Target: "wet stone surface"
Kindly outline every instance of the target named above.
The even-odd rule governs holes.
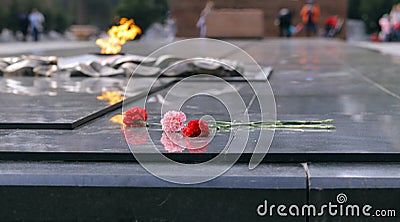
[[[0,129],[0,175],[2,207],[0,213],[6,221],[15,220],[15,211],[21,220],[75,220],[86,221],[95,219],[100,221],[121,220],[169,221],[190,219],[217,221],[266,221],[269,217],[260,217],[255,213],[258,206],[268,199],[268,205],[277,204],[296,205],[313,204],[318,207],[331,202],[336,204],[338,194],[346,194],[349,204],[369,204],[378,209],[394,209],[398,206],[400,157],[400,106],[398,80],[399,59],[362,49],[334,40],[307,39],[234,41],[256,59],[262,66],[275,68],[270,78],[277,110],[277,118],[281,120],[311,120],[334,119],[335,130],[276,130],[270,149],[260,165],[253,170],[249,170],[249,161],[252,156],[261,157],[264,152],[254,151],[262,131],[252,128],[245,147],[234,147],[231,142],[239,136],[241,128],[230,131],[219,131],[205,149],[192,150],[166,146],[160,127],[122,129],[121,125],[109,120],[122,112],[121,106],[117,106],[71,130],[33,129]],[[52,80],[48,78],[19,80],[2,78],[0,82],[2,107],[0,120],[11,121],[13,115],[3,112],[13,112],[22,119],[36,121],[40,108],[29,104],[42,104],[41,109],[52,108],[53,104],[76,105],[56,113],[63,113],[72,121],[88,111],[82,104],[87,100],[92,102],[89,109],[98,110],[108,106],[108,102],[95,100],[97,93],[110,89],[117,91],[124,86],[125,78],[117,78]],[[195,164],[209,160],[219,154],[227,144],[231,152],[225,154],[227,159],[243,148],[244,152],[234,166],[218,178],[200,184],[184,185],[167,182],[152,175],[135,162],[131,149],[147,155],[153,148],[152,139],[158,151],[169,158],[184,163]],[[207,114],[218,120],[232,121],[221,102],[208,95],[189,97],[182,107],[189,119],[197,119]],[[146,100],[139,98],[129,102],[125,108],[145,105],[149,115],[149,122],[159,122],[161,117],[161,105],[182,98],[179,92],[172,93],[168,100],[166,95],[172,87],[154,91]],[[260,121],[260,109],[257,98],[247,83],[237,79],[231,79],[229,83],[237,90],[245,105],[251,121]],[[327,214],[319,217],[279,217],[276,213],[270,220],[279,221],[381,221],[377,217],[331,217]],[[224,87],[207,78],[187,84],[188,90],[202,89],[208,86],[221,95],[230,94]],[[146,55],[161,45],[141,44],[128,45],[127,52]],[[45,51],[42,55],[73,56],[86,53],[92,49]],[[240,58],[238,51],[215,50],[219,58],[234,60]],[[74,97],[65,89],[54,90],[51,86],[56,83],[76,90]],[[45,121],[55,121],[61,118],[48,109]],[[48,93],[61,95],[71,102],[59,101]],[[16,93],[15,98],[5,94],[4,89],[12,88]],[[253,84],[260,86],[266,83],[253,78]],[[24,96],[22,105],[12,100]],[[383,218],[382,221],[397,221],[397,218]],[[244,110],[238,109],[231,113],[240,115]],[[197,177],[192,171],[183,177]],[[41,90],[32,91],[29,86],[34,86]],[[41,95],[29,96],[23,93],[34,93]],[[129,89],[133,95],[137,89]]]
[[[334,119],[335,130],[328,131],[308,130],[275,130],[275,136],[265,161],[270,162],[343,161],[397,161],[400,150],[400,142],[397,137],[400,123],[399,115],[400,101],[396,96],[396,91],[391,91],[394,76],[384,71],[396,69],[397,65],[390,57],[385,57],[370,51],[352,47],[340,42],[323,41],[316,44],[303,40],[299,40],[290,44],[283,41],[270,40],[241,45],[263,65],[274,67],[274,72],[270,80],[277,105],[277,118],[283,120],[297,120]],[[121,109],[116,109],[73,130],[24,130],[8,129],[0,130],[3,142],[0,150],[14,155],[45,152],[56,153],[54,159],[63,159],[63,154],[72,154],[66,158],[91,159],[90,155],[99,154],[106,159],[133,159],[119,124],[109,122],[110,118],[120,113]],[[111,78],[96,81],[110,81],[105,84],[88,83],[86,88],[82,86],[85,81],[95,81],[86,79],[80,80],[82,94],[76,94],[80,99],[72,99],[64,105],[75,104],[73,114],[65,108],[67,122],[80,117],[79,110],[86,111],[79,102],[93,101],[89,108],[101,109],[108,106],[106,102],[95,100],[95,91],[104,91],[103,86],[120,89],[125,84],[123,79]],[[160,142],[162,135],[160,128],[149,128],[150,137],[156,142],[157,149],[169,155],[188,160],[195,155],[200,159],[203,154],[206,160],[211,155],[217,155],[234,136],[235,132],[218,132],[205,151],[193,154],[187,151],[171,153]],[[230,116],[220,102],[207,96],[200,96],[189,99],[182,108],[190,119],[200,118],[204,115],[211,115],[217,120],[231,121]],[[240,95],[249,111],[251,121],[260,121],[260,109],[257,99],[248,84],[241,82],[231,82]],[[151,94],[146,104],[150,122],[159,122],[161,104],[165,104],[169,88]],[[15,115],[2,117],[5,123],[23,119],[39,122],[42,117],[34,117],[40,114],[55,122],[64,119],[59,117],[63,112],[54,113],[49,109],[49,115],[35,111],[29,116],[22,113],[19,119]],[[259,133],[258,129],[252,129],[242,160],[247,161],[254,149]],[[51,93],[51,81],[47,79],[40,80],[26,78],[27,85],[46,85],[40,93]],[[223,89],[217,84],[203,79],[193,82],[191,87],[198,89],[205,85],[210,86],[223,93]],[[29,107],[17,108],[10,97],[1,97],[11,110],[16,113]],[[384,64],[383,72],[379,78],[373,76],[376,70],[377,63],[372,63],[374,58],[380,64]],[[235,60],[235,52],[226,54],[226,59]],[[26,100],[25,104],[29,104],[29,96],[16,95]],[[132,107],[142,104],[137,100],[127,107]],[[43,95],[47,102],[53,98],[49,95]],[[20,87],[15,88],[25,93],[30,91]],[[371,61],[362,66],[361,61]],[[52,107],[45,102],[42,107]],[[245,110],[235,110],[235,113],[241,113]],[[146,147],[148,137],[142,146]],[[253,84],[265,84],[260,81]],[[382,90],[386,85],[388,91]],[[271,55],[270,51],[277,52]],[[40,158],[40,155],[32,158]],[[60,94],[67,92],[56,92]]]
[[[102,95],[103,92],[113,92],[122,96],[125,91],[125,87],[127,83],[128,79],[104,78],[48,78],[20,77],[8,78],[0,78],[0,101],[3,105],[0,108],[2,114],[0,118],[0,128],[23,128],[46,129],[73,129],[81,125],[116,109],[121,106],[117,101],[110,103],[110,100],[99,100],[97,97]],[[127,91],[127,97],[136,97],[148,89],[142,87]],[[161,87],[174,80],[172,79],[162,82],[157,82],[153,88]],[[141,78],[136,81],[147,82],[147,78]]]

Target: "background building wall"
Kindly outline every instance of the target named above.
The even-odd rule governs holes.
[[[216,9],[225,8],[232,8],[236,9],[245,8],[256,8],[264,10],[264,22],[265,26],[264,31],[264,36],[269,37],[279,36],[279,27],[275,26],[274,22],[278,15],[279,10],[284,7],[289,8],[293,15],[293,25],[300,23],[301,19],[299,13],[306,0],[214,0],[215,6]],[[195,37],[199,36],[199,31],[196,26],[196,23],[202,10],[207,2],[206,0],[197,1],[191,0],[169,0],[170,10],[171,16],[176,19],[178,30],[177,35],[183,37]],[[338,15],[342,18],[347,18],[347,0],[317,0],[317,2],[320,6],[321,10],[321,15],[318,28],[323,28],[324,20],[329,16],[334,15]],[[346,27],[344,24],[340,37],[345,39],[346,33]],[[298,36],[304,36],[304,31],[298,34]]]

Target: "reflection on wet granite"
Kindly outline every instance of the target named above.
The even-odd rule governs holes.
[[[146,109],[149,114],[154,114],[161,115],[161,109],[162,105],[169,105],[165,103],[174,101],[186,95],[190,95],[190,87],[199,87],[199,84],[207,83],[209,88],[215,89],[206,94],[200,95],[194,95],[189,98],[185,101],[184,105],[181,110],[186,114],[190,116],[196,116],[200,117],[203,115],[210,115],[223,114],[227,113],[227,109],[222,102],[212,96],[229,96],[230,90],[226,89],[224,90],[222,85],[214,82],[200,81],[202,82],[193,82],[187,84],[188,90],[183,94],[181,96],[179,90],[171,93],[170,92],[170,88],[166,88],[148,96],[146,103]],[[245,93],[252,89],[249,85],[245,83],[230,83],[238,92],[246,105],[249,105],[251,101],[254,96],[254,93],[249,94]],[[169,99],[166,101],[166,94],[170,93]],[[244,112],[244,110],[236,110],[233,112]],[[226,118],[220,120],[229,121],[229,115],[227,120]]]
[[[61,160],[66,158],[79,159],[97,159],[134,160],[126,142],[136,145],[142,149],[152,149],[151,139],[155,144],[158,150],[168,157],[181,161],[190,161],[194,158],[198,161],[206,161],[219,154],[230,141],[230,131],[219,131],[205,150],[201,150],[202,153],[196,153],[196,157],[191,156],[190,150],[185,150],[180,147],[172,147],[164,143],[161,129],[155,128],[150,128],[147,136],[147,131],[136,128],[126,129],[123,133],[119,124],[111,123],[108,119],[121,112],[118,110],[72,131],[34,130],[0,130],[2,139],[1,152],[11,152],[17,154],[47,152],[53,154],[52,158]],[[380,116],[370,115],[360,116],[334,115],[336,130],[331,131],[305,130],[276,130],[272,145],[264,161],[269,162],[298,162],[309,161],[318,162],[328,159],[332,161],[376,161],[384,158],[388,161],[398,161],[400,142],[398,135],[400,131],[400,118],[395,116]],[[252,155],[259,134],[259,130],[252,130],[244,153],[241,160],[247,162]],[[312,119],[319,118],[319,115],[284,115],[281,119]],[[148,122],[159,122],[160,118],[152,115]],[[215,118],[223,118],[223,116],[215,116]],[[121,154],[115,157],[111,154]],[[30,156],[34,159],[41,157]]]
[[[212,136],[196,137],[192,138],[184,136],[181,132],[175,133],[177,132],[173,133],[163,132],[160,141],[164,148],[168,153],[181,153],[185,151],[186,150],[190,153],[204,153],[206,152],[209,145],[213,139],[215,135],[214,133]]]
[[[142,127],[129,127],[125,128],[121,127],[123,129],[121,129],[124,135],[124,137],[127,142],[128,143],[132,145],[141,145],[146,144],[148,136],[148,131],[146,128]]]
[[[280,120],[300,119],[305,120],[333,118],[337,130],[329,131],[277,130],[271,147],[265,161],[272,161],[277,160],[285,162],[311,160],[316,161],[320,158],[327,157],[347,159],[349,154],[365,155],[360,160],[372,160],[368,154],[380,155],[400,152],[400,142],[397,135],[400,131],[400,120],[395,113],[397,101],[385,96],[378,90],[369,87],[365,88],[355,85],[356,88],[363,89],[367,94],[361,96],[355,91],[347,90],[348,94],[339,96],[340,92],[330,89],[322,92],[320,96],[309,97],[305,95],[292,96],[285,94],[283,90],[277,90],[276,100],[279,111],[278,115]],[[133,159],[126,141],[143,149],[151,148],[150,139],[154,141],[157,148],[161,152],[178,160],[189,161],[193,160],[190,150],[169,146],[165,146],[161,129],[150,127],[149,132],[132,129],[126,129],[122,132],[120,125],[109,120],[116,115],[120,114],[122,110],[117,110],[72,131],[32,130],[0,130],[2,139],[2,145],[0,149],[4,152],[30,153],[47,152],[55,154],[54,159],[62,159],[69,153],[69,158],[109,158],[119,160],[129,160]],[[187,100],[182,107],[188,119],[197,119],[206,114],[213,116],[217,120],[232,121],[226,109],[221,102],[207,95],[197,95]],[[195,161],[205,161],[220,153],[230,141],[231,132],[219,131],[210,143],[207,148],[196,154]],[[259,122],[260,114],[258,106],[258,100],[254,99],[254,95],[248,83],[233,82],[231,83],[242,97],[250,113],[250,120]],[[165,96],[171,88],[167,88],[150,95],[147,99],[146,108],[149,115],[149,122],[159,122],[161,117],[161,105],[166,103]],[[86,84],[73,83],[66,81],[71,85],[65,89],[77,92],[94,92],[103,90],[100,83],[104,81],[104,85],[110,87],[118,86],[122,83],[120,79],[114,79],[102,78],[98,84],[87,84],[91,90],[84,90],[79,88]],[[259,132],[258,130],[252,130],[245,152],[241,160],[251,157]],[[343,102],[333,103],[329,95],[336,95]],[[40,82],[45,80],[31,79],[31,83],[38,81],[37,85],[47,85]],[[208,82],[212,88],[219,89],[218,83]],[[88,93],[96,104],[102,101],[95,100],[97,95]],[[203,81],[189,83],[190,87],[195,87]],[[291,89],[306,93],[307,89],[295,88]],[[128,106],[137,106],[141,101],[135,101]],[[217,93],[223,94],[224,90],[218,90]],[[330,155],[332,154],[344,155],[343,157]],[[79,79],[87,81],[96,79]],[[253,84],[264,84],[258,81]],[[120,154],[115,157],[110,154]],[[394,108],[385,110],[389,106]],[[345,100],[352,97],[354,100]],[[177,95],[172,94],[172,99]],[[377,102],[382,105],[376,106]],[[397,157],[393,154],[392,159]],[[311,99],[309,104],[307,98]]]
[[[139,88],[132,89],[128,87],[125,92],[125,86],[128,80],[116,78],[45,78],[23,77],[16,77],[12,78],[0,78],[0,101],[4,104],[0,109],[3,113],[0,118],[0,122],[3,128],[12,128],[13,124],[18,128],[44,128],[48,125],[39,126],[35,127],[35,124],[66,124],[60,128],[74,128],[73,123],[101,111],[108,112],[104,109],[108,107],[111,100],[97,100],[105,93],[113,93],[130,97],[138,96],[148,90],[145,86],[154,81],[152,78],[135,78],[134,81],[140,81],[147,84],[139,84]],[[201,112],[198,106],[205,107],[211,105],[210,113],[225,112],[222,105],[212,105],[213,101],[219,103],[215,100],[204,100],[202,103],[185,106],[188,112],[194,112],[194,108],[199,109],[195,112]],[[175,79],[169,78],[158,80],[153,88],[167,86]],[[149,101],[156,99],[158,106],[165,102],[164,95],[156,93],[150,96]],[[249,96],[243,95],[244,102],[248,103],[253,96]],[[212,86],[217,90],[221,87],[216,83],[210,83],[207,85]],[[225,95],[224,91],[215,90],[215,95]],[[193,82],[190,87],[197,87],[199,83]],[[240,85],[237,85],[239,91],[242,91]]]
[[[0,122],[1,128],[51,128],[72,129],[95,118],[115,109],[121,106],[121,104],[112,104],[107,100],[100,100],[96,98],[106,92],[113,92],[121,95],[125,93],[125,86],[128,80],[127,79],[105,78],[45,78],[23,77],[17,77],[13,78],[0,78],[0,101],[3,105],[0,108],[1,113]],[[147,91],[145,87],[139,88],[127,90],[125,95],[131,98],[134,98]],[[159,87],[165,87],[174,80],[162,80],[155,82],[154,91]],[[134,81],[149,81],[153,82],[153,80],[144,78],[138,78]]]
[[[333,118],[336,130],[327,131],[311,130],[276,130],[272,145],[264,161],[269,162],[293,162],[312,161],[317,162],[327,159],[334,161],[375,161],[384,158],[388,161],[397,161],[398,155],[391,155],[400,153],[400,142],[398,138],[400,131],[400,119],[398,115],[393,115],[360,113],[356,110],[347,114],[343,113],[324,113],[308,112],[292,114],[283,112],[279,114],[279,119],[284,120],[300,119],[307,120],[326,118]],[[161,129],[156,127],[149,128],[149,132],[139,131],[134,128],[125,130],[123,134],[119,124],[110,122],[110,118],[122,112],[117,110],[72,131],[32,130],[0,130],[2,137],[2,144],[0,148],[2,152],[11,152],[15,154],[46,152],[52,153],[54,159],[97,159],[134,160],[126,141],[143,149],[152,148],[151,140],[155,142],[157,149],[168,157],[179,161],[188,162],[192,161],[199,162],[206,161],[218,155],[231,140],[231,131],[219,131],[206,148],[195,155],[188,150],[170,146],[166,148]],[[181,109],[186,110],[188,119],[197,119],[206,113],[201,108],[214,101],[208,97],[194,97],[185,104]],[[147,105],[149,113],[149,122],[159,122],[161,117],[158,113],[163,100],[151,100],[156,94],[163,95],[169,90],[166,89],[150,96]],[[245,151],[240,160],[246,162],[251,157],[259,134],[259,130],[252,130]],[[206,109],[217,120],[230,120],[228,114],[216,104]],[[234,83],[243,95],[250,94],[244,83]],[[258,109],[251,110],[250,119],[256,122],[259,118]],[[246,104],[252,108],[256,100],[247,100]],[[131,106],[136,106],[139,102],[132,102]],[[33,156],[30,158],[41,158]]]
[[[56,96],[63,93],[75,93],[100,94],[105,91],[110,91],[123,92],[126,85],[127,79],[107,78],[44,78],[22,77],[14,77],[12,78],[0,78],[0,93],[19,95],[32,96],[38,96],[42,95],[52,96]]]

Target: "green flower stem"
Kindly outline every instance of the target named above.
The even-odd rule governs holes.
[[[328,119],[324,120],[314,120],[310,121],[304,120],[291,120],[279,121],[281,120],[275,121],[255,122],[253,122],[253,125],[310,125],[321,124],[332,123],[333,121],[333,119]]]
[[[294,128],[301,129],[332,129],[336,128],[332,125],[326,125],[326,123],[331,123],[334,121],[331,119],[328,119],[324,120],[317,120],[307,121],[303,120],[275,121],[256,122],[242,123],[231,122],[219,121],[216,122],[216,127],[219,128],[226,128],[233,127],[248,126],[256,128],[285,128],[296,129]]]
[[[160,126],[161,128],[162,124],[158,123],[155,123],[143,122],[147,125],[145,126],[148,127],[157,126],[155,127]]]
[[[266,128],[283,129],[322,129],[327,130],[336,129],[336,127],[332,125],[318,124],[320,125],[266,125],[259,127],[262,128]]]
[[[247,126],[249,127],[265,129],[318,129],[329,130],[334,129],[337,127],[326,123],[331,123],[334,121],[331,119],[324,120],[313,120],[311,121],[303,120],[271,121],[259,122],[255,122],[241,123],[221,121],[216,121],[215,124],[210,124],[208,128],[215,128],[219,130],[226,130],[235,127]],[[151,123],[142,121],[148,127],[160,127],[163,125],[159,123]]]
[[[216,121],[216,124],[219,125],[239,126],[247,126],[270,125],[304,125],[321,124],[332,123],[333,121],[333,119],[327,119],[325,120],[314,120],[310,121],[304,120],[288,120],[280,121],[282,120],[274,121],[255,122],[243,123],[230,122],[220,121]]]

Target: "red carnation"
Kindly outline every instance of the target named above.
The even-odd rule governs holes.
[[[146,111],[146,109],[137,107],[134,107],[127,111],[124,116],[123,121],[124,124],[129,127],[141,127],[145,126],[145,123],[143,122],[147,121],[148,117]]]
[[[199,136],[204,137],[209,135],[209,130],[208,126],[206,122],[201,120],[191,120],[186,127],[185,126],[182,130],[183,135],[187,136],[188,137],[197,137]]]

